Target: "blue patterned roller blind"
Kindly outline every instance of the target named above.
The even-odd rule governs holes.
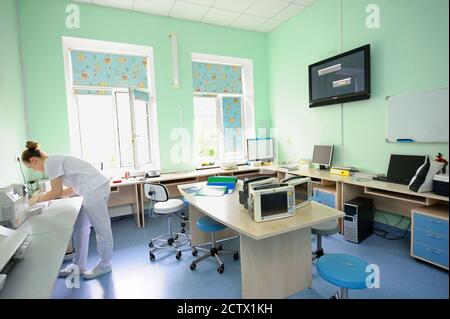
[[[146,102],[149,102],[149,94],[141,91],[135,90],[134,91],[134,97],[137,101],[138,100]]]
[[[194,92],[209,93],[218,93],[239,94],[243,94],[242,75],[242,67],[238,66],[206,63],[197,62],[193,62],[192,66],[193,68],[193,76]]]
[[[242,151],[243,147],[242,115],[241,105],[242,103],[240,97],[224,97],[222,100],[223,122],[224,134],[224,148],[226,153],[231,152],[238,152]]]
[[[148,59],[144,57],[100,53],[80,51],[71,51],[72,72],[73,78],[73,85],[78,86],[115,87],[126,87],[148,89],[148,72]]]

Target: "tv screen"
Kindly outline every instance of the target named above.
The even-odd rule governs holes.
[[[360,100],[369,99],[371,91],[370,80],[370,44],[365,46],[352,50],[316,63],[309,66],[309,89],[310,107],[320,106]]]

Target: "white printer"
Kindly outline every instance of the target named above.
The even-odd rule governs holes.
[[[7,227],[14,228],[18,227],[29,217],[31,213],[29,209],[28,198],[28,193],[25,185],[17,184],[13,184],[6,187],[0,189],[0,225]]]
[[[5,284],[7,273],[15,261],[19,260],[24,258],[26,250],[31,242],[31,237],[25,232],[19,230],[15,230],[0,226],[0,291]]]

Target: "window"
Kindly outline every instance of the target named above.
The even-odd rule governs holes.
[[[222,163],[241,163],[247,160],[245,139],[255,135],[254,126],[252,64],[250,60],[197,54],[193,54],[193,68],[195,132],[195,139],[194,152],[198,166],[218,165]]]
[[[217,106],[217,97],[199,97],[194,97],[195,113],[195,123],[194,123],[196,132],[195,137],[196,152],[199,163],[216,163],[219,158],[219,146]]]
[[[149,67],[153,58],[151,48],[90,40],[71,38],[63,38],[65,52],[66,76],[66,83],[68,94],[68,103],[69,123],[72,153],[85,159],[112,175],[121,174],[125,171],[139,170],[160,169],[156,111],[156,102],[153,75]]]

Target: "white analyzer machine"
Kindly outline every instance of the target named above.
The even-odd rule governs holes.
[[[24,258],[26,250],[31,242],[31,238],[28,233],[22,231],[17,228],[30,216],[37,213],[41,206],[29,208],[28,197],[28,193],[25,185],[15,184],[0,189],[0,291],[5,283],[7,274],[9,270],[15,262]]]

